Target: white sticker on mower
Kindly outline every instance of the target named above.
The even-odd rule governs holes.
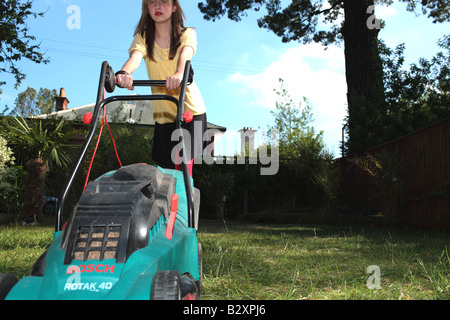
[[[68,278],[65,285],[64,286],[64,291],[85,291],[98,292],[101,290],[110,290],[113,286],[113,282],[108,282],[96,283],[98,282],[85,283],[81,282],[81,273],[74,273],[73,275]]]
[[[85,291],[98,292],[101,290],[108,290],[112,288],[113,284],[112,282],[104,282],[99,284],[97,283],[66,283],[64,289],[64,291]]]

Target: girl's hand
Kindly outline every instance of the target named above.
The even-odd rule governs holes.
[[[166,88],[169,90],[174,90],[179,88],[181,84],[183,77],[183,73],[176,72],[173,76],[168,77],[166,81]]]
[[[122,88],[126,88],[129,90],[134,90],[133,82],[133,78],[131,75],[123,74],[118,74],[117,77],[117,84]]]

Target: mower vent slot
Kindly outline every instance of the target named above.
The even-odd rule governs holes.
[[[119,248],[121,229],[121,225],[105,226],[79,226],[73,249],[72,260],[79,261],[93,260],[116,259]]]

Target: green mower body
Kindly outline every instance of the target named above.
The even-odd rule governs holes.
[[[186,195],[181,171],[163,169],[159,167],[140,164],[125,167],[105,175],[89,184],[73,214],[63,231],[55,232],[53,244],[34,265],[31,275],[20,280],[7,295],[6,299],[19,300],[127,300],[145,300],[157,298],[170,299],[166,294],[177,295],[172,298],[198,298],[200,286],[200,265],[196,229],[188,227]],[[169,294],[167,288],[157,288],[158,277],[174,277],[175,287]],[[176,213],[171,212],[171,199],[174,194],[178,194],[178,207]],[[171,234],[167,234],[171,214],[177,214]]]
[[[187,87],[193,80],[193,71],[189,60],[186,64],[179,99],[168,95],[141,95],[104,97],[104,91],[113,92],[115,88],[115,75],[106,60],[102,66],[96,106],[93,115],[87,113],[82,120],[91,126],[79,156],[58,201],[56,225],[53,243],[34,265],[30,275],[18,281],[13,275],[0,274],[0,299],[15,300],[131,300],[147,299],[161,300],[198,299],[201,291],[201,247],[197,241],[197,233],[200,191],[193,187],[193,179],[189,176],[187,152],[182,153],[182,171],[162,168],[145,164],[133,164],[105,174],[88,184],[65,226],[62,226],[64,202],[94,136],[102,112],[109,103],[117,101],[130,101],[165,100],[173,102],[177,106],[176,128],[181,130],[183,125],[192,120],[192,115],[183,115]],[[151,81],[134,81],[134,86],[165,86],[165,80]],[[185,144],[182,129],[180,143]]]

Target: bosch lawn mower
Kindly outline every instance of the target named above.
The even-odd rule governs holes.
[[[71,174],[58,202],[56,228],[52,245],[35,263],[29,276],[17,282],[12,275],[0,275],[0,296],[10,300],[149,300],[165,300],[198,299],[201,291],[201,248],[197,240],[197,232],[200,197],[199,190],[193,187],[193,181],[189,174],[186,158],[182,162],[182,171],[143,164],[124,166],[115,171],[107,173],[87,185],[72,214],[63,228],[62,223],[64,202],[96,131],[101,115],[109,103],[117,101],[169,100],[178,107],[176,125],[179,129],[189,116],[183,115],[184,104],[187,86],[192,82],[193,72],[189,60],[186,66],[179,99],[166,95],[141,95],[104,97],[104,91],[113,92],[115,88],[115,75],[108,63],[103,62],[96,105],[93,113],[91,127]],[[134,81],[134,86],[165,86],[165,81]]]

